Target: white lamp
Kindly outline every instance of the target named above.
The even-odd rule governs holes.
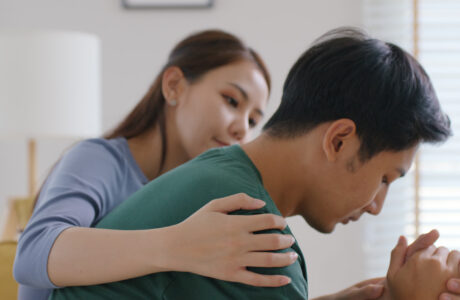
[[[87,33],[46,30],[0,30],[0,137],[23,138],[29,140],[29,195],[34,196],[36,191],[35,139],[42,137],[81,137],[96,136],[100,134],[100,40],[95,36]]]

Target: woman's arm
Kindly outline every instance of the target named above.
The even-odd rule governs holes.
[[[156,272],[165,271],[160,269],[157,259],[163,253],[161,249],[165,244],[166,228],[162,229],[130,231],[100,229],[81,227],[72,227],[63,231],[56,240],[50,252],[47,266],[49,278],[53,284],[59,287],[97,284],[123,280],[144,275],[152,271]]]
[[[196,273],[205,276],[259,286],[279,286],[287,284],[290,280],[284,276],[262,275],[248,271],[245,267],[262,264],[266,267],[279,267],[292,264],[297,258],[287,253],[272,253],[263,251],[287,248],[295,242],[292,237],[279,234],[259,234],[255,235],[251,232],[269,229],[283,229],[287,224],[282,217],[271,215],[245,216],[228,216],[227,212],[240,209],[257,209],[265,205],[263,201],[255,200],[243,194],[238,194],[210,202],[183,222],[174,226],[149,230],[125,231],[88,228],[70,228],[62,232],[51,249],[48,265],[48,272],[51,281],[58,286],[90,285],[118,281],[163,271],[180,271]]]
[[[116,144],[100,139],[81,141],[65,153],[53,169],[41,189],[38,201],[33,214],[19,240],[13,272],[16,280],[21,284],[36,288],[51,289],[56,287],[49,279],[47,269],[50,252],[56,240],[62,232],[74,227],[91,227],[94,223],[131,194],[143,186],[141,181],[136,178],[131,170],[123,153]]]

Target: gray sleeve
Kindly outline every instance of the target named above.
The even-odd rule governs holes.
[[[20,283],[38,288],[56,288],[48,277],[47,267],[49,253],[56,239],[63,230],[73,226],[84,227],[90,227],[99,219],[106,214],[117,204],[113,203],[114,195],[123,180],[124,172],[123,159],[103,145],[88,141],[84,141],[74,147],[60,160],[51,173],[41,191],[38,203],[26,228],[19,240],[13,271],[15,279]]]

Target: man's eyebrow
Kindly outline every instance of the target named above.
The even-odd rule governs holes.
[[[396,168],[396,171],[400,173],[400,177],[404,177],[406,175],[406,171],[404,169],[400,168]]]
[[[244,89],[236,83],[228,82],[228,84],[236,88],[242,94],[245,101],[249,101],[249,99],[248,95]],[[256,109],[256,113],[257,113],[262,117],[264,117],[264,114],[262,110],[257,108]]]

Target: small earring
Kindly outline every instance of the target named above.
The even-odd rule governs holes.
[[[177,101],[174,99],[170,100],[169,99],[168,104],[171,106],[176,106],[177,105]]]

